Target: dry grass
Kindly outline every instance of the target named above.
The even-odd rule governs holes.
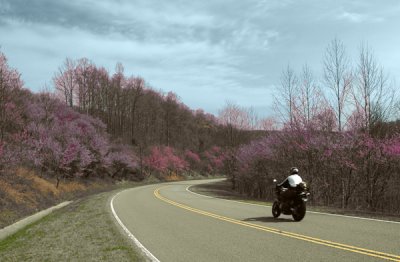
[[[14,185],[14,186],[9,183],[5,181],[0,180],[0,189],[7,196],[5,197],[11,199],[17,204],[24,204],[29,202],[30,204],[32,201],[32,194],[29,192],[24,192],[23,188],[19,185]],[[34,204],[37,201],[33,201]]]
[[[7,173],[9,174],[0,176],[0,228],[12,223],[21,218],[37,211],[51,206],[63,201],[77,198],[91,193],[103,191],[110,187],[111,183],[106,181],[100,181],[66,180],[61,181],[58,188],[56,188],[56,179],[51,177],[43,177],[36,175],[34,171],[24,168],[19,168],[15,170]]]
[[[32,182],[32,188],[39,191],[42,194],[51,194],[55,196],[58,196],[60,192],[56,188],[54,184],[49,181],[38,176],[32,171],[28,170],[24,168],[20,168],[16,170],[16,176],[18,176],[22,178],[24,178]]]
[[[173,172],[170,173],[170,174],[165,177],[165,181],[171,182],[174,181],[180,181],[185,179],[183,177],[178,175],[177,173]]]
[[[59,185],[59,191],[64,192],[62,193],[67,193],[80,191],[84,191],[86,188],[86,186],[80,183],[73,181],[67,181],[69,182],[65,182]]]
[[[56,183],[54,179],[49,179],[47,180],[43,178],[38,176],[32,171],[28,170],[24,168],[20,168],[16,170],[15,175],[30,182],[31,186],[31,189],[39,192],[44,195],[49,194],[58,197],[63,193],[67,193],[81,191],[85,190],[86,186],[81,183],[74,181],[70,181],[66,180],[61,182],[58,188],[56,188]]]

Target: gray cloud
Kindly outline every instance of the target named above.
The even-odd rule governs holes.
[[[0,0],[0,43],[11,64],[21,71],[28,87],[38,90],[45,83],[51,83],[52,76],[65,57],[77,58],[86,57],[112,71],[116,62],[122,62],[126,68],[125,73],[143,76],[153,87],[176,91],[189,106],[204,108],[208,112],[217,113],[217,109],[223,105],[225,100],[235,101],[242,105],[265,109],[272,105],[271,96],[275,85],[279,84],[280,71],[289,63],[298,71],[305,62],[319,75],[321,69],[321,61],[327,44],[335,37],[341,38],[348,47],[350,55],[354,55],[360,42],[367,41],[373,46],[378,56],[391,72],[400,72],[398,49],[400,37],[395,34],[400,23],[398,16],[400,4],[394,0],[383,3],[377,0],[363,1],[350,1],[261,0],[238,1],[234,0],[195,1],[177,0],[171,1],[137,0],[98,1],[94,0],[67,1],[41,0]]]
[[[37,23],[47,25],[47,24],[66,28],[76,28],[100,34],[108,34],[116,31],[128,33],[136,32],[132,35],[140,34],[140,30],[135,30],[136,25],[131,21],[127,24],[120,21],[115,16],[104,9],[99,8],[87,1],[59,1],[47,0],[29,1],[29,3],[25,0],[11,0],[7,1],[3,0],[3,3],[8,7],[0,12],[2,19],[14,20],[26,23]]]

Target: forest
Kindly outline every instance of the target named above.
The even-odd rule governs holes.
[[[18,71],[9,67],[5,55],[1,53],[0,90],[0,169],[2,173],[12,172],[13,168],[23,166],[33,169],[39,174],[56,177],[58,185],[62,179],[85,178],[96,176],[105,176],[116,178],[142,179],[152,173],[157,176],[179,175],[183,172],[195,171],[201,173],[214,174],[219,172],[223,165],[224,153],[221,146],[224,142],[226,128],[219,123],[215,117],[200,110],[193,111],[179,101],[176,95],[172,93],[164,94],[145,85],[144,80],[138,77],[125,77],[119,64],[116,72],[111,76],[102,68],[98,68],[86,59],[81,59],[75,63],[68,59],[58,73],[54,75],[55,92],[44,92],[34,94],[24,87]]]
[[[53,90],[34,93],[25,88],[19,72],[9,66],[5,54],[0,53],[0,176],[12,179],[17,169],[23,167],[33,171],[35,175],[54,179],[57,187],[65,181],[96,178],[117,180],[121,179],[142,180],[152,175],[160,179],[181,179],[189,175],[226,175],[232,183],[232,189],[251,197],[265,199],[273,199],[272,178],[285,179],[291,166],[299,167],[302,178],[311,186],[312,204],[317,205],[396,214],[400,214],[400,126],[398,120],[399,105],[395,85],[391,82],[369,47],[362,44],[357,60],[351,61],[342,42],[335,38],[327,48],[323,61],[323,76],[316,78],[306,64],[298,74],[289,66],[282,71],[281,82],[277,86],[274,109],[274,117],[259,119],[253,109],[243,108],[233,103],[226,103],[217,116],[189,108],[172,92],[165,93],[150,86],[139,76],[125,75],[123,65],[118,62],[114,74],[85,58],[74,60],[67,58],[54,73]]]

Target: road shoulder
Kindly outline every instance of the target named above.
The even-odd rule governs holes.
[[[0,241],[0,261],[109,261],[142,261],[144,260],[134,246],[127,241],[119,231],[109,210],[109,200],[110,196],[115,195],[119,190],[99,194],[77,200],[70,204],[57,210],[37,221],[25,227],[14,234]]]

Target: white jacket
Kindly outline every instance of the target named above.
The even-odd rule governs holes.
[[[287,179],[291,187],[295,187],[302,182],[302,178],[297,174],[293,174],[295,175],[290,175]]]

